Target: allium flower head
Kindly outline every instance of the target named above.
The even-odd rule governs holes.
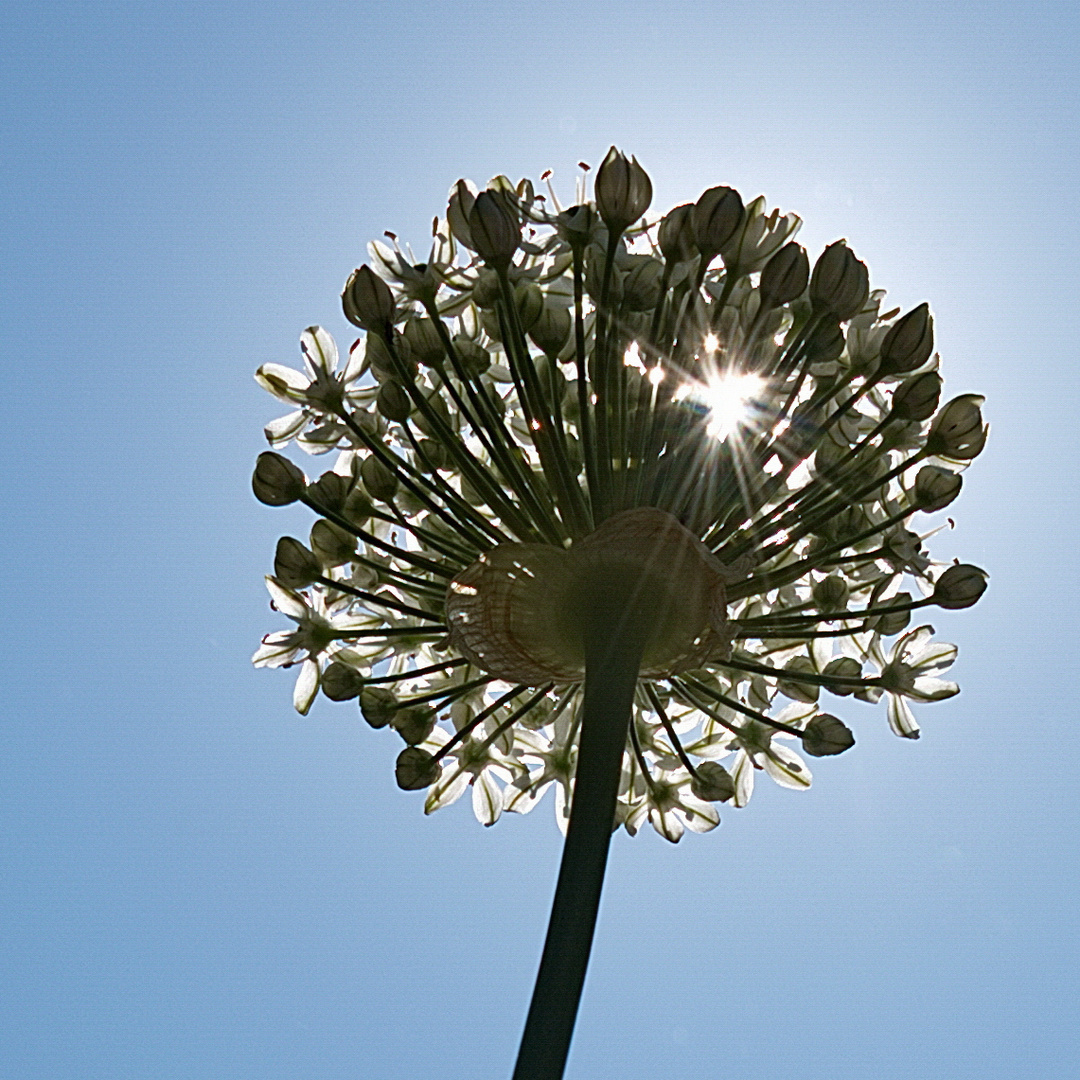
[[[308,539],[283,538],[269,585],[275,607],[296,626],[265,638],[256,665],[300,667],[294,705],[306,713],[320,687],[332,701],[357,700],[364,720],[404,740],[395,771],[401,788],[425,791],[429,813],[471,791],[475,814],[484,824],[533,809],[550,786],[562,826],[572,801],[588,644],[595,627],[614,619],[639,669],[615,818],[631,834],[647,823],[670,841],[718,825],[717,803],[747,804],[758,772],[792,791],[811,786],[806,759],[846,752],[855,735],[836,713],[844,697],[887,701],[886,717],[897,736],[918,737],[912,706],[952,696],[958,687],[940,677],[957,653],[924,625],[908,629],[914,610],[969,607],[986,587],[981,569],[933,562],[923,520],[958,497],[962,471],[986,442],[980,396],[966,393],[943,404],[929,306],[892,310],[847,241],[831,243],[814,262],[793,238],[800,220],[721,185],[651,220],[652,185],[642,165],[612,148],[597,173],[592,201],[581,182],[573,206],[498,176],[483,190],[458,181],[426,260],[379,242],[344,287],[343,312],[363,332],[342,364],[330,333],[315,326],[301,336],[304,373],[272,363],[259,368],[258,382],[293,409],[265,429],[273,450],[260,454],[252,488],[270,506],[301,500],[319,516]],[[277,452],[293,441],[309,455],[338,452],[330,471],[308,477]]]

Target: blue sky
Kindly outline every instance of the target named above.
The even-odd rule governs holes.
[[[249,668],[260,635],[278,626],[262,586],[277,535],[303,528],[305,515],[256,505],[247,484],[264,423],[280,411],[250,378],[260,362],[295,363],[299,330],[315,321],[346,338],[337,295],[370,240],[388,228],[421,244],[454,179],[554,172],[569,193],[578,159],[597,163],[612,141],[636,154],[654,177],[658,209],[725,182],[803,216],[810,251],[845,236],[898,305],[933,304],[948,393],[984,392],[993,434],[933,552],[986,566],[992,587],[977,609],[935,619],[941,637],[960,643],[959,698],[922,709],[919,744],[889,737],[879,711],[849,706],[860,744],[849,756],[820,762],[809,794],[765,788],[714,833],[672,847],[653,835],[617,839],[569,1077],[842,1080],[1064,1080],[1078,1074],[1077,778],[1074,684],[1077,356],[1077,14],[1070,4],[873,4],[557,3],[537,7],[484,3],[9,3],[0,5],[0,317],[6,394],[1,453],[4,735],[0,757],[1,1075],[24,1080],[399,1080],[484,1080],[508,1075],[538,955],[561,841],[549,809],[482,830],[463,804],[425,820],[418,799],[393,787],[393,737],[362,725],[353,707],[320,701],[306,719],[290,709],[290,676]]]

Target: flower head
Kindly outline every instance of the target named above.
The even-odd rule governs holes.
[[[913,612],[925,606],[969,607],[986,587],[977,567],[933,564],[916,516],[941,510],[960,494],[960,473],[985,445],[981,397],[967,393],[938,408],[942,385],[928,305],[888,311],[866,268],[843,240],[827,247],[814,264],[793,238],[800,220],[720,185],[657,220],[646,219],[653,187],[642,165],[612,148],[597,173],[594,201],[581,189],[572,208],[498,176],[482,191],[462,180],[455,184],[426,262],[380,243],[344,287],[344,315],[364,332],[342,367],[331,334],[313,326],[301,338],[305,372],[266,363],[256,378],[294,410],[265,429],[272,447],[339,453],[333,469],[313,481],[276,452],[261,455],[252,485],[270,506],[302,501],[319,516],[307,543],[284,537],[268,584],[276,608],[297,626],[267,637],[254,658],[257,666],[301,666],[293,703],[305,713],[320,688],[332,701],[358,700],[365,721],[402,737],[396,775],[403,789],[424,790],[428,813],[472,792],[473,812],[488,826],[506,812],[527,813],[553,787],[558,821],[565,827],[575,783],[585,665],[596,625],[614,621],[639,670],[615,819],[632,834],[647,823],[670,841],[717,826],[717,803],[747,804],[758,772],[790,790],[806,790],[812,778],[805,758],[840,754],[855,742],[828,697],[888,698],[887,718],[896,735],[918,736],[911,704],[942,700],[958,690],[940,677],[957,654],[925,625],[907,630]]]

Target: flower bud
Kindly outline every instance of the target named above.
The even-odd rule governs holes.
[[[398,709],[398,701],[395,694],[386,687],[366,687],[361,691],[359,703],[361,712],[366,722],[373,728],[381,728],[387,726]]]
[[[357,670],[343,663],[335,661],[329,664],[322,675],[320,686],[325,696],[334,701],[344,701],[357,697],[363,688],[364,678]]]
[[[309,485],[307,491],[308,498],[320,512],[333,514],[339,513],[344,506],[351,486],[350,478],[331,471],[325,473],[315,482]]]
[[[926,449],[931,454],[957,460],[970,460],[977,456],[985,445],[986,429],[983,423],[980,407],[985,399],[981,395],[965,394],[953,399],[943,407],[933,421],[927,438]]]
[[[916,369],[928,360],[933,351],[934,338],[932,317],[927,303],[923,303],[902,317],[890,327],[881,343],[880,354],[879,374],[901,374]]]
[[[262,503],[272,506],[288,505],[298,500],[305,493],[305,480],[303,472],[293,463],[281,455],[272,451],[263,451],[258,457],[252,479],[252,487],[255,497]]]
[[[556,225],[560,237],[570,245],[572,249],[578,250],[591,242],[593,232],[596,222],[596,216],[592,207],[586,204],[581,204],[569,208],[559,214],[556,220]]]
[[[311,527],[310,540],[312,551],[324,566],[338,566],[351,562],[357,551],[357,538],[345,530],[329,521],[320,519]]]
[[[921,468],[917,474],[912,495],[912,504],[920,510],[928,513],[935,512],[944,508],[954,501],[961,491],[962,477],[958,474],[937,466],[928,465]]]
[[[876,631],[881,637],[887,637],[897,634],[909,625],[911,618],[911,610],[900,610],[886,613],[867,620],[867,627]],[[900,592],[889,599],[888,606],[909,604],[912,600],[911,594],[906,592]]]
[[[705,258],[711,260],[737,231],[742,221],[744,211],[743,200],[735,189],[723,185],[707,189],[700,197],[691,212],[691,221],[695,243]]]
[[[814,267],[810,282],[810,299],[815,310],[831,314],[841,321],[846,321],[859,312],[869,296],[868,269],[847,246],[843,239],[826,247]]]
[[[667,264],[688,260],[697,254],[691,217],[694,208],[693,204],[684,204],[675,207],[661,220],[658,231],[658,245]]]
[[[732,776],[724,766],[715,761],[702,761],[695,768],[696,775],[691,779],[691,789],[694,795],[703,800],[713,802],[726,802],[735,795],[735,785]]]
[[[396,730],[408,744],[415,745],[424,741],[431,733],[435,725],[435,711],[423,704],[397,709],[389,723]]]
[[[313,553],[299,541],[291,537],[286,536],[279,539],[276,548],[274,562],[274,576],[285,588],[296,589],[305,588],[313,583],[322,573],[322,565]]]
[[[466,376],[475,378],[487,371],[491,364],[491,357],[485,348],[473,340],[459,335],[453,339],[454,348],[464,368]]]
[[[822,672],[823,676],[833,676],[846,679],[853,678],[859,678],[861,674],[861,665],[854,657],[842,656],[834,659],[827,664]],[[840,683],[836,683],[828,687],[830,693],[837,696],[848,696],[854,692],[854,688]]]
[[[365,361],[376,379],[381,383],[392,380],[414,379],[417,372],[417,365],[406,340],[401,334],[393,336],[394,354],[384,338],[380,335],[369,334],[365,343]]]
[[[812,703],[817,701],[820,695],[820,686],[816,684],[803,682],[796,678],[786,679],[780,677],[777,686],[778,690],[786,696],[796,701],[807,703]],[[803,674],[816,674],[816,669],[811,659],[806,656],[795,656],[785,664],[784,671],[794,675]]]
[[[966,608],[975,604],[986,590],[988,575],[981,568],[968,564],[958,564],[948,568],[937,580],[932,598],[934,603],[943,608],[952,610]]]
[[[819,611],[827,613],[841,611],[847,608],[850,592],[847,582],[840,575],[832,574],[822,580],[815,583],[812,588],[812,596],[815,604]]]
[[[803,751],[812,756],[819,757],[837,755],[852,747],[855,741],[852,731],[836,717],[830,714],[819,713],[810,721],[803,733],[802,740]]]
[[[475,197],[464,179],[459,179],[450,192],[447,211],[447,220],[451,233],[458,241],[471,250],[473,249],[473,242],[468,223],[469,214],[472,209]]]
[[[412,318],[406,322],[403,331],[403,336],[409,347],[410,354],[421,364],[428,366],[439,363],[444,357],[443,345],[434,323],[428,318]]]
[[[660,290],[664,269],[663,263],[650,256],[635,256],[624,282],[624,304],[628,310],[637,312],[654,310],[660,299]]]
[[[379,333],[387,333],[393,324],[396,313],[394,296],[389,286],[365,264],[354,271],[348,280],[342,295],[343,310],[347,320],[362,329]]]
[[[373,455],[365,459],[360,468],[360,476],[366,491],[376,500],[389,503],[393,500],[398,488],[398,479],[394,472],[390,469],[378,458]]]
[[[937,409],[943,380],[937,372],[931,371],[913,377],[905,381],[893,392],[891,408],[891,418],[906,421],[922,421],[930,418]]]
[[[761,307],[768,310],[793,301],[803,294],[807,286],[810,272],[808,256],[804,248],[796,242],[790,242],[782,247],[771,257],[762,270],[759,288]]]
[[[532,281],[524,281],[514,289],[514,296],[522,329],[527,333],[540,317],[544,309],[544,297],[541,288]]]
[[[478,194],[468,215],[468,223],[474,249],[484,261],[497,269],[507,267],[520,244],[521,226],[516,209],[511,206],[506,196],[497,191],[488,190]]]
[[[380,414],[390,420],[402,423],[407,420],[412,410],[412,401],[408,394],[397,382],[387,381],[381,385],[376,398],[376,408]]]
[[[530,328],[528,332],[531,339],[546,356],[554,357],[558,355],[568,340],[572,325],[572,318],[569,309],[554,307],[545,307],[536,321]]]
[[[440,770],[439,764],[431,753],[414,746],[408,746],[399,754],[395,767],[395,778],[398,786],[404,790],[419,790],[429,787],[438,778]]]
[[[812,328],[803,345],[803,355],[806,363],[827,363],[839,358],[845,348],[845,338],[838,321],[825,319]]]
[[[647,210],[652,200],[652,184],[648,175],[635,158],[627,159],[624,154],[612,146],[596,172],[594,188],[598,213],[612,234],[620,234],[637,221]]]

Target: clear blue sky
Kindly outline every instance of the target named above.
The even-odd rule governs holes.
[[[280,411],[250,378],[260,362],[295,363],[299,330],[315,321],[346,337],[336,297],[368,240],[388,228],[421,244],[458,176],[572,174],[616,142],[647,165],[662,208],[724,182],[802,214],[810,250],[845,236],[898,304],[933,303],[949,393],[984,392],[993,433],[934,552],[987,566],[992,588],[977,609],[938,617],[939,636],[960,643],[961,697],[922,709],[919,744],[891,738],[879,711],[849,706],[860,744],[852,754],[820,762],[807,795],[767,786],[712,834],[671,846],[653,835],[617,838],[570,1079],[1071,1080],[1080,1074],[1077,817],[1076,547],[1078,24],[1068,3],[465,3],[37,3],[0,5],[0,333],[3,342],[2,557],[4,732],[0,754],[0,1077],[27,1080],[495,1080],[508,1075],[542,937],[560,843],[550,808],[482,830],[463,803],[430,819],[393,782],[394,738],[363,726],[352,706],[320,701],[306,719],[290,709],[290,675],[249,668],[259,635],[278,626],[261,584],[277,535],[302,528],[306,515],[257,506],[247,484],[264,423]]]

